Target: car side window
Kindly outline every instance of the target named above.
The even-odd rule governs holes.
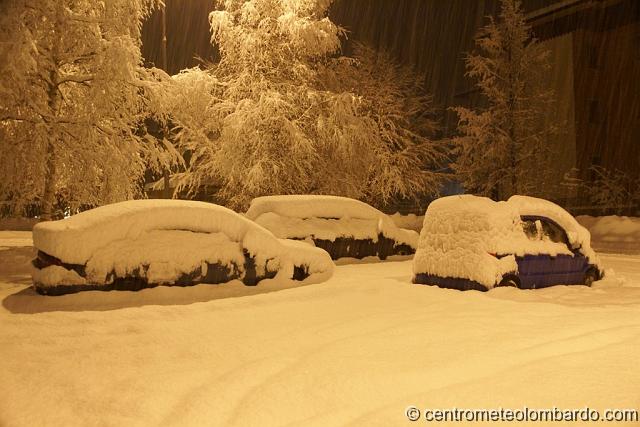
[[[540,220],[536,219],[526,219],[522,221],[523,230],[529,239],[530,240],[542,240],[546,237],[543,224]]]
[[[538,223],[540,221],[528,220],[523,220],[522,223],[523,230],[528,238],[531,240],[539,240],[540,238],[539,230],[537,222]]]
[[[523,231],[530,240],[547,240],[556,243],[567,244],[568,240],[565,231],[560,227],[554,223],[543,220],[531,218],[524,218],[522,222]]]
[[[566,244],[568,243],[565,231],[557,225],[553,223],[546,221],[542,221],[542,227],[543,237],[547,238],[553,242],[558,243]]]

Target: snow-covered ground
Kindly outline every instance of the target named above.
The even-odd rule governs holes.
[[[579,216],[575,219],[590,231],[595,250],[608,252],[631,253],[640,254],[640,218],[636,217],[614,216],[595,217],[589,216]]]
[[[2,230],[0,233],[0,250],[5,250],[11,247],[25,247],[33,245],[32,234],[30,231],[10,231]]]
[[[283,290],[269,284],[248,288],[239,283],[185,288],[156,288],[136,292],[88,292],[57,297],[38,296],[29,288],[28,261],[32,255],[32,247],[20,247],[28,237],[0,232],[0,285],[0,426],[60,425],[246,425],[257,426],[284,425],[374,425],[387,426],[409,424],[404,413],[409,404],[421,408],[585,408],[640,408],[640,255],[601,255],[609,277],[590,288],[576,286],[527,291],[503,288],[484,293],[455,291],[410,284],[411,261],[340,265],[329,282]]]

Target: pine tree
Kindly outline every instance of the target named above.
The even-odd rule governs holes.
[[[421,161],[413,147],[421,142],[408,131],[394,140],[387,137],[394,129],[374,117],[371,102],[365,99],[370,92],[364,93],[333,87],[325,80],[339,50],[342,31],[326,17],[331,0],[217,0],[219,9],[210,15],[212,41],[220,50],[221,60],[208,71],[189,70],[176,79],[181,83],[206,87],[207,99],[205,113],[175,118],[180,128],[180,141],[184,150],[189,153],[189,168],[181,177],[181,187],[196,192],[206,185],[220,185],[219,195],[231,206],[243,208],[254,196],[303,193],[343,195],[381,203],[398,194],[410,196],[423,191],[431,183],[416,165]]]
[[[141,179],[149,162],[159,161],[157,144],[135,130],[148,114],[149,94],[158,82],[141,67],[140,39],[141,21],[158,4],[157,0],[114,0],[104,1],[82,0],[8,0],[0,6],[0,117],[0,199],[9,205],[10,212],[19,213],[28,205],[38,205],[43,219],[51,218],[60,204],[72,209],[84,206],[93,206],[139,196]]]
[[[527,192],[528,181],[527,177],[532,171],[544,169],[543,162],[548,151],[547,136],[555,130],[551,126],[543,127],[546,112],[553,101],[553,92],[544,86],[545,73],[550,69],[549,54],[533,37],[518,0],[501,0],[501,11],[497,22],[490,18],[490,23],[480,31],[476,38],[477,51],[466,58],[467,76],[476,80],[476,86],[486,102],[486,108],[478,110],[460,107],[454,109],[459,116],[458,129],[460,135],[453,139],[457,157],[453,167],[467,191],[504,199],[513,194]]]

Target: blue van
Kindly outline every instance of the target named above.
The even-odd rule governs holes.
[[[546,287],[561,284],[569,285],[576,284],[590,286],[593,282],[602,278],[603,274],[597,266],[590,263],[588,258],[581,252],[580,248],[571,248],[566,231],[551,219],[540,216],[521,216],[523,228],[528,238],[535,239],[548,238],[550,241],[566,245],[573,254],[526,254],[515,257],[518,267],[517,271],[510,275],[506,275],[498,286],[514,286],[525,289],[532,289]]]
[[[414,261],[414,283],[464,290],[488,290],[494,287],[509,286],[525,289],[534,289],[557,285],[590,285],[604,276],[595,253],[590,247],[590,235],[568,212],[549,201],[516,195],[507,202],[495,202],[487,198],[465,195],[442,198],[432,203],[426,213],[424,225]]]

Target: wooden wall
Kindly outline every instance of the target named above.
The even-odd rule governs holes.
[[[576,31],[574,41],[576,106],[576,120],[578,155],[577,166],[582,172],[581,176],[585,179],[590,178],[587,170],[592,164],[612,169],[621,169],[630,175],[640,177],[640,52],[640,27],[638,21],[617,27],[601,30],[590,28],[582,28]]]

